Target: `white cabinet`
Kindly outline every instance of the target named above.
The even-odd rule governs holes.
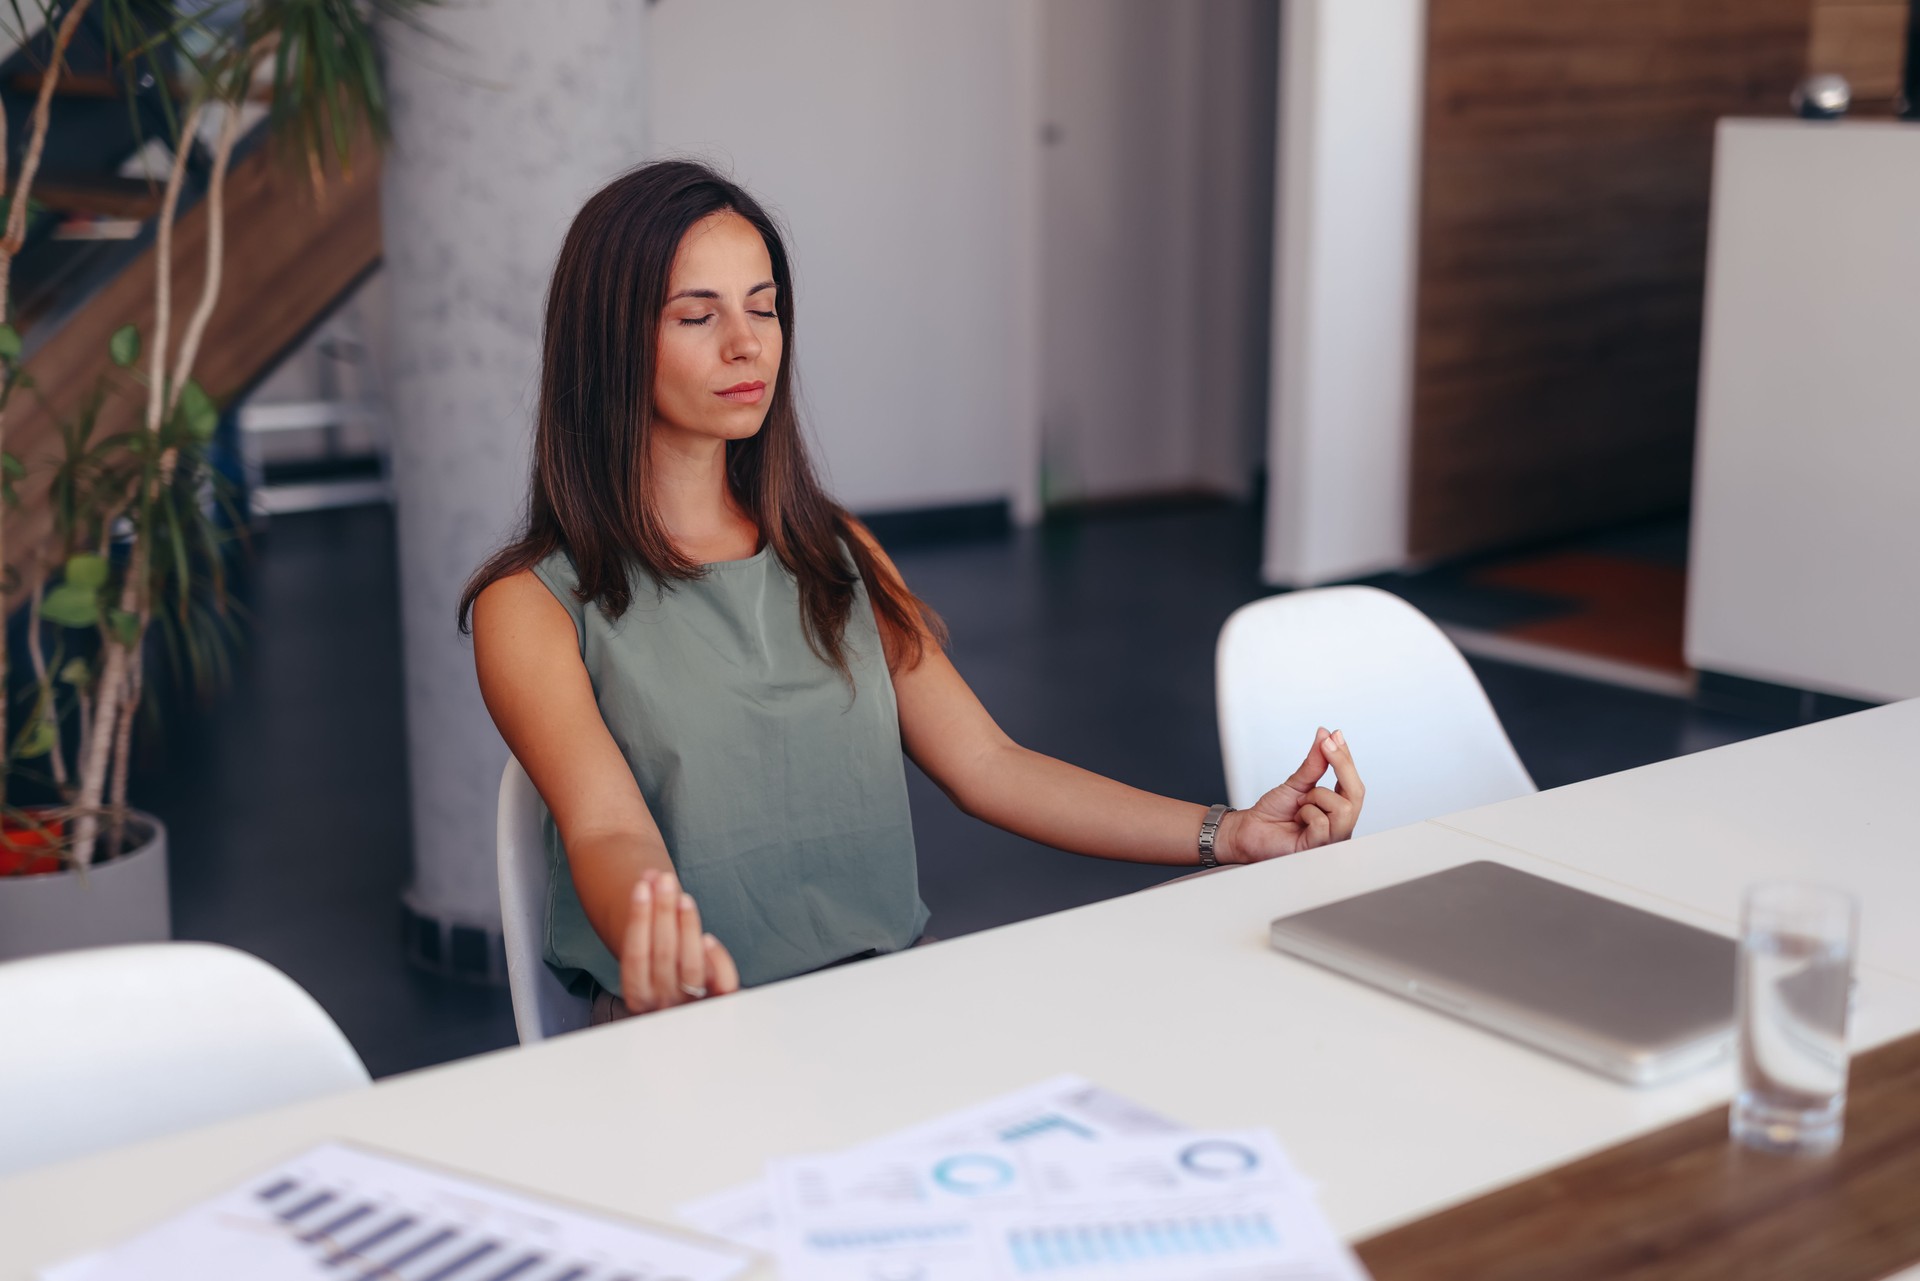
[[[1687,661],[1695,668],[1854,697],[1887,700],[1920,695],[1920,125],[1872,121],[1724,120],[1717,134],[1686,632]]]

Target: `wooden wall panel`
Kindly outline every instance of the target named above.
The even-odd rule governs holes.
[[[221,405],[255,381],[381,257],[379,156],[364,146],[352,177],[334,175],[317,199],[308,172],[260,147],[235,164],[227,180],[223,288],[201,344],[195,377]],[[90,395],[99,374],[110,369],[107,340],[123,324],[134,323],[151,342],[157,251],[151,247],[31,352],[25,364],[37,381],[41,397],[17,395],[6,418],[5,445],[30,468],[19,506],[7,515],[7,560],[24,571],[7,605],[16,605],[32,587],[32,550],[47,540],[53,527],[46,501],[49,462],[59,451],[58,420],[75,414]],[[198,299],[207,250],[206,204],[192,207],[175,227],[173,249],[174,347]],[[108,400],[100,418],[100,436],[142,423],[144,402],[134,394]]]
[[[1808,72],[1830,72],[1845,75],[1852,87],[1854,99],[1853,114],[1891,115],[1903,68],[1904,40],[1908,16],[1907,0],[1814,0],[1812,12]]]
[[[1784,115],[1789,92],[1805,71],[1810,33],[1810,0],[1430,0],[1408,550],[1421,561],[1533,540],[1682,506],[1689,493],[1714,120],[1728,114]]]

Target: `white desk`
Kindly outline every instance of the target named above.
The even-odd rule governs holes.
[[[1861,948],[1863,962],[1920,982],[1920,700],[1910,700],[1448,817],[1440,825],[1662,896],[1719,918],[1732,933],[1744,884],[1766,878],[1814,879],[1849,887],[1862,901]]]
[[[1672,859],[1700,861],[1700,907],[1675,894],[1638,888],[1618,865],[1598,874],[1430,822],[1276,862],[1181,884],[642,1019],[389,1080],[359,1091],[0,1181],[0,1279],[25,1278],[37,1266],[132,1231],[323,1137],[348,1137],[583,1202],[667,1220],[676,1204],[754,1176],[767,1155],[846,1145],[1062,1071],[1075,1071],[1196,1126],[1271,1126],[1322,1192],[1335,1227],[1356,1239],[1685,1116],[1727,1098],[1732,1076],[1724,1067],[1656,1090],[1632,1090],[1269,950],[1265,930],[1270,917],[1477,858],[1491,858],[1730,933],[1726,906],[1747,874],[1711,847],[1672,846]],[[1912,708],[1882,711],[1786,736],[1756,767],[1788,763],[1804,778],[1852,743],[1875,774],[1913,773],[1920,764]],[[1855,1044],[1862,1049],[1920,1029],[1920,977],[1877,964],[1863,968]],[[1691,758],[1624,777],[1657,783],[1663,770],[1691,780],[1673,794],[1698,813],[1732,810],[1747,793],[1741,745],[1725,770]],[[1568,788],[1569,821],[1638,833],[1647,825],[1607,810],[1605,797]],[[1807,827],[1784,824],[1774,848],[1815,857],[1829,842]],[[1528,838],[1576,843],[1539,812],[1545,797],[1512,802],[1531,822]],[[1895,823],[1912,803],[1884,788],[1861,798]],[[1505,806],[1468,817],[1491,825]]]

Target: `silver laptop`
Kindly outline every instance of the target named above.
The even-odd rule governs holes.
[[[1272,921],[1274,947],[1635,1085],[1659,1083],[1716,1060],[1731,1051],[1735,995],[1735,942],[1731,939],[1493,862],[1481,860]]]

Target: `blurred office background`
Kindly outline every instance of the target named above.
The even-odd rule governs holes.
[[[545,277],[572,212],[614,173],[661,154],[708,158],[756,192],[790,229],[804,410],[824,473],[951,625],[955,664],[1020,741],[1143,787],[1205,802],[1225,798],[1212,691],[1214,639],[1234,608],[1272,592],[1350,581],[1381,585],[1420,606],[1465,650],[1535,780],[1549,788],[1920,692],[1915,571],[1914,251],[1898,212],[1915,208],[1920,126],[1895,120],[1908,12],[1906,0],[807,0],[612,0],[556,6],[473,0],[384,31],[395,137],[313,205],[263,147],[241,153],[214,391],[256,533],[241,585],[253,618],[230,691],[204,704],[173,696],[139,747],[131,799],[168,824],[175,935],[237,944],[282,967],[328,1007],[377,1076],[509,1044],[514,1034],[501,968],[494,880],[494,795],[506,754],[480,702],[453,608],[467,574],[512,530],[523,499]],[[124,109],[102,97],[51,143],[44,202],[124,217],[133,238],[43,245],[16,270],[29,357],[80,372],[152,263]],[[912,795],[931,930],[947,937],[1149,886],[1167,874],[1044,851],[960,815],[917,773]],[[1788,95],[1809,72],[1844,73],[1854,93],[1845,123],[1793,120]],[[38,66],[32,39],[0,68],[15,146]],[[49,431],[25,413],[9,440]]]

